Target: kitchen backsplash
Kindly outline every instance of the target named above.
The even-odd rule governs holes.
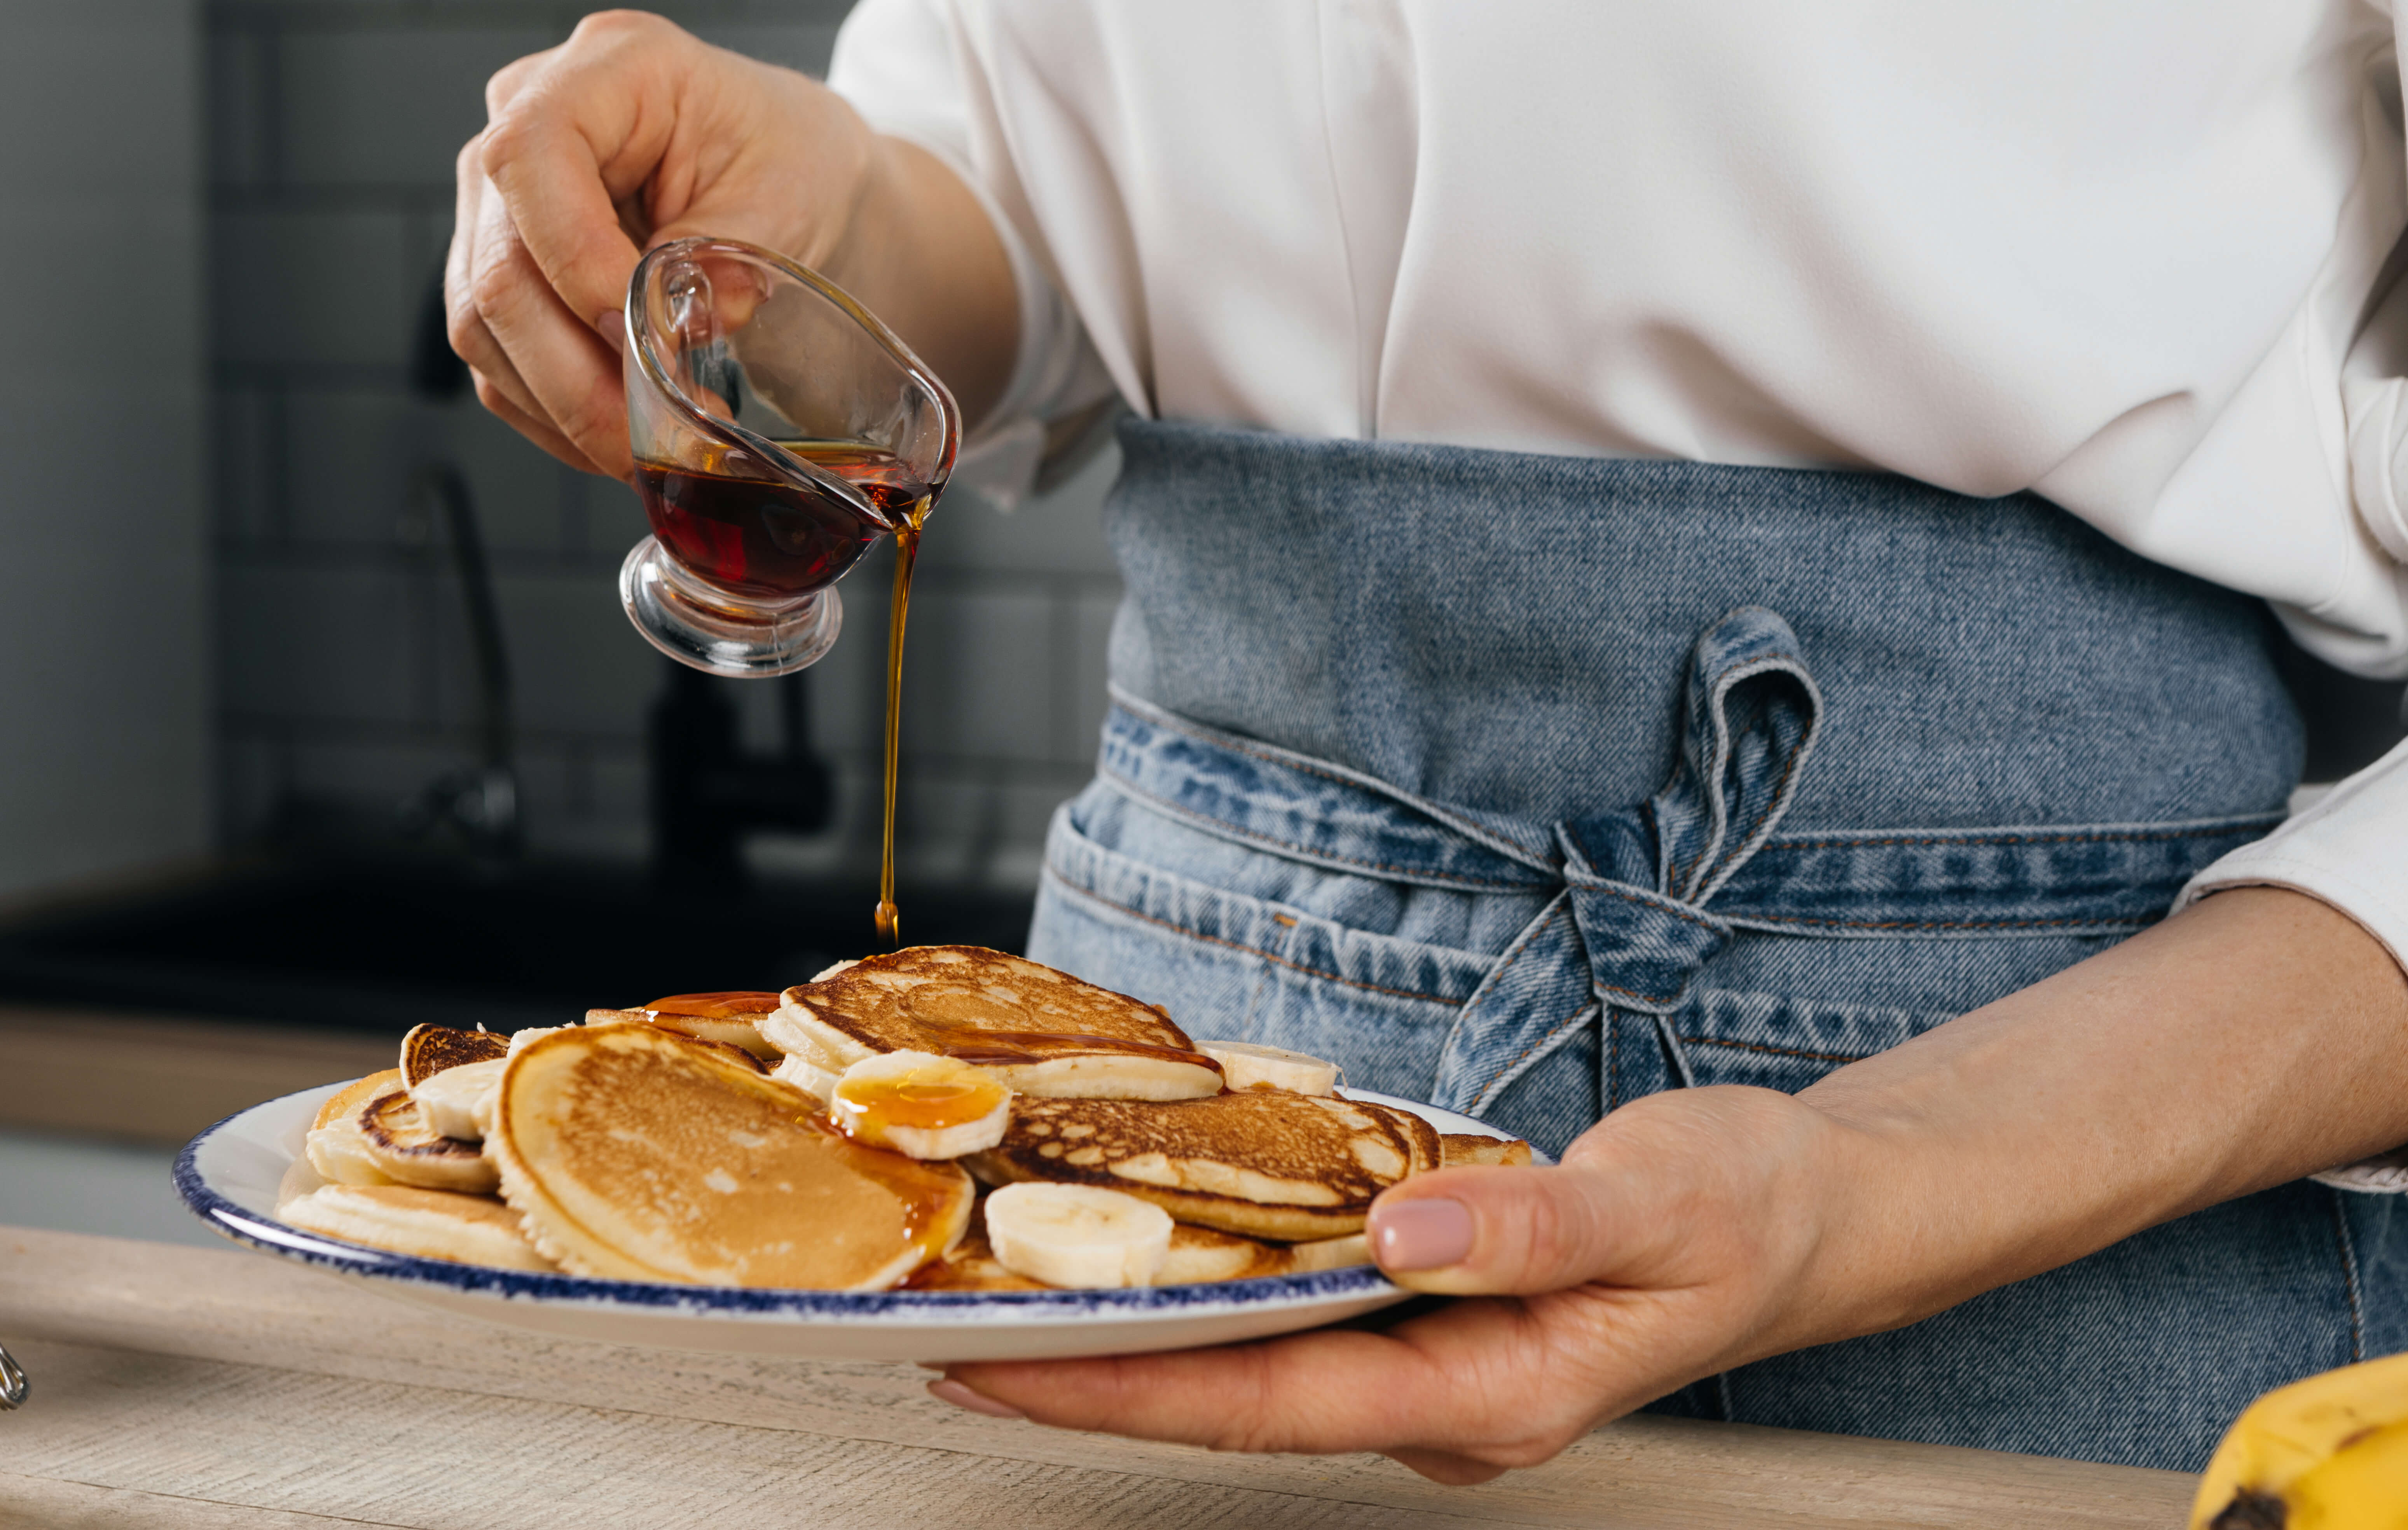
[[[482,522],[513,672],[525,827],[537,851],[636,856],[644,847],[643,720],[666,665],[628,626],[614,594],[617,565],[646,527],[629,490],[566,469],[486,416],[470,398],[437,406],[412,397],[408,366],[412,334],[451,232],[452,156],[482,122],[482,82],[499,65],[564,38],[584,7],[496,0],[285,0],[207,9],[222,833],[235,843],[329,808],[371,822],[476,752],[474,672],[459,589],[442,542],[409,492],[421,465],[448,460],[466,476]],[[1096,512],[1113,466],[1108,454],[1060,490],[1004,516],[964,492],[932,521],[911,625],[905,726],[904,855],[920,876],[1031,885],[1047,813],[1087,777],[1102,700],[1102,645],[1118,590]],[[840,779],[838,827],[815,839],[756,840],[755,858],[772,865],[858,867],[875,851],[875,763],[887,566],[881,556],[846,579],[847,636],[810,677],[813,740]],[[822,72],[843,5],[697,3],[657,7],[714,43],[813,73]],[[777,736],[769,687],[726,680],[761,748]]]

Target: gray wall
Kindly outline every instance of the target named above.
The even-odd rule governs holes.
[[[0,894],[112,874],[195,853],[207,848],[208,682],[203,478],[197,16],[189,0],[14,0],[0,10],[0,249],[7,249],[7,322],[0,325],[0,539],[8,570],[0,620]]]
[[[452,155],[482,123],[482,81],[503,63],[562,39],[584,7],[509,0],[267,0],[208,10],[209,232],[214,265],[214,410],[223,448],[216,484],[222,834],[232,843],[261,832],[296,800],[381,812],[472,751],[470,672],[456,591],[404,502],[411,467],[431,453],[456,459],[475,486],[517,676],[527,826],[538,851],[633,856],[642,849],[642,719],[664,664],[628,628],[612,591],[617,564],[646,526],[629,491],[560,467],[475,408],[414,403],[404,370],[417,305],[450,237]],[[1096,522],[1108,461],[1060,493],[1003,519],[965,493],[940,508],[927,538],[907,673],[905,852],[924,875],[1030,884],[1046,812],[1085,778],[1101,703],[1101,639],[1118,589]],[[756,845],[756,859],[791,865],[857,865],[875,848],[874,775],[887,568],[881,558],[846,579],[847,635],[813,675],[816,742],[840,770],[844,823],[824,839]],[[843,4],[704,2],[659,7],[711,41],[813,73],[822,70]],[[731,681],[766,747],[773,733],[767,688]]]

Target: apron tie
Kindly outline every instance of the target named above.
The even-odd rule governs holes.
[[[1821,724],[1822,700],[1793,631],[1780,615],[1760,608],[1742,608],[1720,619],[1697,640],[1687,673],[1679,757],[1665,786],[1635,809],[1558,822],[1555,834],[1562,889],[1513,940],[1459,1012],[1440,1056],[1432,1103],[1477,1116],[1486,1111],[1508,1086],[1591,1023],[1601,1025],[1599,1096],[1607,1107],[1694,1077],[1667,1015],[1683,1004],[1695,975],[1731,939],[1732,926],[1706,908],[1714,895],[1771,836],[1791,800]]]

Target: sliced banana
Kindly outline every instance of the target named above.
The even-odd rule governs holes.
[[[399,1182],[378,1166],[355,1116],[307,1132],[304,1150],[310,1165],[322,1180],[335,1184],[355,1186],[389,1186]]]
[[[998,1263],[1013,1273],[1060,1288],[1089,1289],[1143,1286],[1153,1284],[1168,1257],[1173,1220],[1161,1208],[1119,1192],[1086,1186],[1029,1181],[1003,1185],[986,1199],[984,1215],[987,1237]]]
[[[799,1051],[786,1053],[777,1066],[770,1070],[771,1077],[793,1085],[824,1104],[831,1099],[841,1078],[840,1071],[831,1071],[822,1065],[811,1056]]]
[[[867,1146],[883,1148],[921,1160],[949,1159],[998,1146],[1006,1133],[1012,1092],[987,1071],[953,1059],[924,1052],[903,1051],[866,1058],[849,1066],[825,1097],[830,1116],[846,1135]]]
[[[556,1026],[552,1027],[532,1027],[520,1029],[511,1034],[506,1057],[515,1057],[536,1039],[576,1026]]]
[[[1335,1063],[1280,1048],[1239,1041],[1197,1040],[1195,1049],[1222,1065],[1226,1087],[1230,1091],[1274,1090],[1308,1095],[1329,1096],[1333,1092],[1340,1070]]]
[[[427,1125],[440,1136],[463,1141],[480,1141],[485,1132],[481,1121],[498,1086],[507,1057],[462,1065],[429,1075],[408,1090]]]

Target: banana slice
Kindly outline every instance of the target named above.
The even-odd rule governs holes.
[[[842,1070],[830,1070],[812,1055],[800,1051],[787,1052],[769,1075],[773,1078],[791,1084],[818,1099],[824,1105],[832,1098],[842,1076]]]
[[[498,1087],[508,1058],[498,1058],[457,1065],[429,1075],[408,1090],[426,1125],[444,1137],[471,1142],[480,1141],[485,1133],[481,1122]]]
[[[562,1030],[578,1028],[572,1025],[568,1026],[522,1028],[509,1036],[506,1057],[515,1057],[535,1040]]]
[[[1060,1288],[1091,1289],[1151,1285],[1164,1265],[1171,1238],[1173,1221],[1161,1208],[1119,1192],[1086,1186],[1028,1181],[1004,1185],[987,1198],[984,1214],[987,1237],[998,1263],[1013,1273]]]
[[[921,1160],[949,1159],[998,1146],[1006,1132],[1012,1092],[982,1068],[935,1054],[906,1051],[872,1056],[850,1065],[826,1097],[830,1116],[844,1134],[867,1146],[883,1148]]]
[[[400,1070],[386,1070],[354,1081],[330,1097],[322,1107],[305,1138],[305,1156],[321,1178],[332,1183],[361,1186],[382,1186],[398,1182],[378,1166],[371,1154],[359,1119],[361,1110],[373,1100],[405,1086]]]
[[[1230,1091],[1272,1090],[1309,1095],[1327,1096],[1333,1093],[1339,1071],[1335,1063],[1280,1048],[1238,1041],[1199,1040],[1195,1048],[1223,1066],[1226,1088]]]

